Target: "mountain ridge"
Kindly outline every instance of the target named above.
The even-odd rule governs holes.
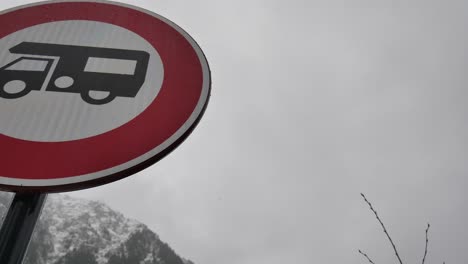
[[[127,218],[123,214],[112,209],[104,203],[80,198],[76,198],[62,194],[52,194],[48,196],[35,230],[25,258],[24,264],[192,264],[194,263],[177,255],[167,244],[160,240],[159,236],[145,225],[133,219]],[[0,216],[3,221],[12,194],[0,192]]]

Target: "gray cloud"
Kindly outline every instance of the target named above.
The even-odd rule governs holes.
[[[256,263],[359,263],[366,262],[357,252],[358,247],[364,250],[378,263],[395,262],[392,250],[374,217],[358,194],[364,191],[378,210],[407,262],[421,261],[424,250],[424,229],[427,222],[431,223],[428,263],[461,263],[468,258],[464,245],[468,232],[464,225],[467,221],[465,192],[467,168],[465,160],[467,154],[466,95],[467,31],[466,4],[462,2],[426,1],[422,2],[390,1],[375,2],[367,1],[239,1],[231,2],[209,1],[134,1],[128,2],[164,15],[188,31],[199,43],[207,55],[213,73],[213,95],[207,111],[199,126],[183,145],[156,165],[130,178],[104,186],[71,194],[106,201],[113,207],[148,224],[179,252],[199,263],[251,264]],[[11,6],[21,1],[3,1],[2,7]]]

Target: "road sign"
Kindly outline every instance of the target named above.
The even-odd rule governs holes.
[[[119,3],[103,1],[48,1],[14,8],[0,13],[0,116],[0,188],[11,191],[28,191],[55,192],[81,189],[108,183],[130,175],[155,163],[179,145],[191,132],[199,121],[206,107],[210,92],[210,73],[204,54],[194,40],[178,26],[161,16],[139,8]]]

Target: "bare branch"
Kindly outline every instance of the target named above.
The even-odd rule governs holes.
[[[361,195],[365,201],[369,206],[371,210],[375,215],[377,220],[378,220],[382,227],[384,232],[389,240],[393,248],[397,258],[400,264],[404,264],[403,263],[399,255],[395,245],[392,240],[385,227],[383,223],[379,217],[376,211],[372,206],[372,205],[367,199],[363,193],[361,193]]]
[[[376,264],[367,256],[368,255],[364,253],[360,250],[358,250],[360,254],[364,256],[371,264]]]
[[[427,253],[428,239],[428,231],[430,227],[430,225],[428,222],[427,227],[425,233],[426,233],[426,237],[425,248],[424,256],[422,262],[422,264],[426,263],[425,262],[426,257]]]

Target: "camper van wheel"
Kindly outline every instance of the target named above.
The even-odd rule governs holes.
[[[109,92],[106,97],[100,98],[94,98],[89,94],[93,91],[83,91],[82,93],[81,91],[81,96],[84,101],[90,104],[99,105],[105,104],[110,102],[117,97],[113,94]]]
[[[27,85],[24,81],[18,80],[13,80],[6,82],[0,89],[0,97],[2,97],[8,99],[14,99],[19,98],[28,94],[28,93],[32,90],[27,87]]]

